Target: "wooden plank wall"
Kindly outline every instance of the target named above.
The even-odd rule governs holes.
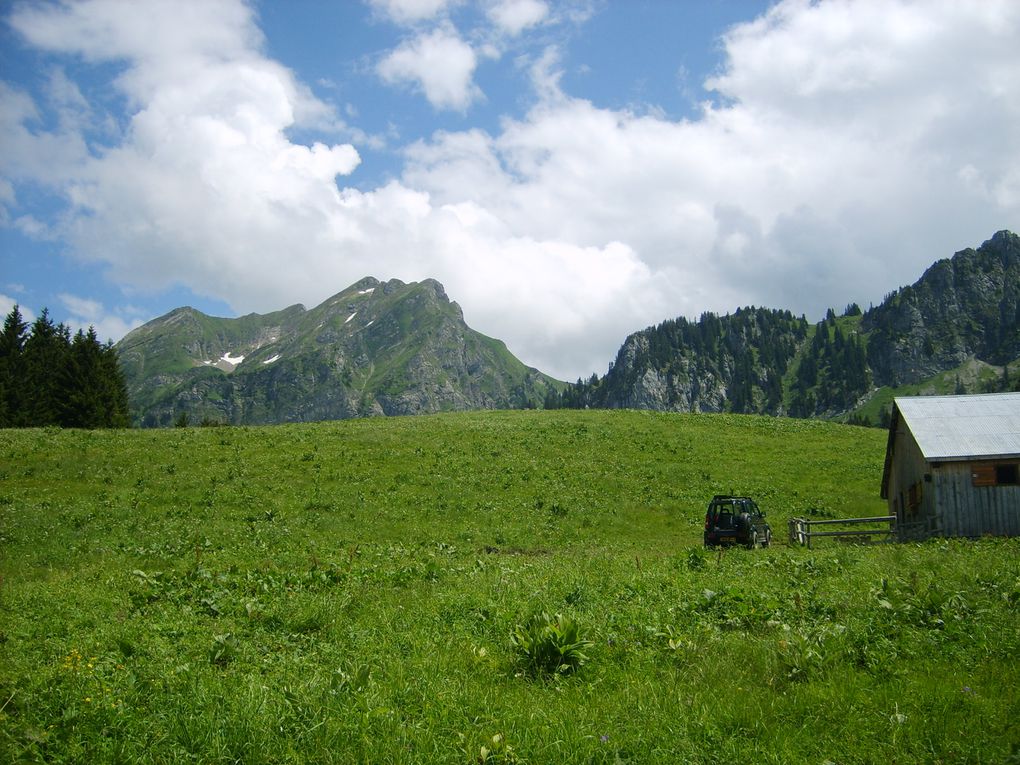
[[[976,537],[986,534],[1015,536],[1020,535],[1020,486],[993,486],[981,481],[980,472],[976,487],[973,476],[975,465],[971,463],[944,463],[933,472],[937,493],[939,523],[942,535]]]

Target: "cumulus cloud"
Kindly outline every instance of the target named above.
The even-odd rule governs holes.
[[[103,260],[117,279],[154,288],[182,282],[202,294],[225,295],[223,281],[247,288],[256,301],[275,291],[266,280],[294,285],[278,262],[296,247],[296,233],[302,226],[321,231],[329,211],[341,204],[335,176],[352,172],[360,160],[357,151],[348,144],[304,146],[290,141],[285,131],[298,124],[316,123],[329,116],[329,107],[315,100],[287,69],[259,54],[261,38],[246,5],[206,2],[135,4],[97,1],[64,6],[31,6],[18,10],[10,21],[29,41],[47,49],[94,58],[127,58],[128,64],[115,83],[136,106],[122,143],[99,154],[89,154],[79,134],[55,135],[29,129],[34,107],[23,93],[8,93],[7,98],[18,106],[14,119],[15,150],[4,154],[19,175],[42,179],[57,171],[73,210],[65,231],[82,257]],[[60,157],[62,170],[49,170],[54,157]]]
[[[487,16],[503,31],[512,36],[516,36],[526,29],[542,22],[549,14],[549,6],[542,0],[498,0],[487,7]]]
[[[26,93],[0,80],[0,135],[4,136],[0,149],[0,187],[9,187],[13,190],[0,193],[0,204],[7,206],[13,203],[15,195],[11,182],[27,181],[60,188],[70,180],[88,157],[88,150],[81,133],[66,123],[52,130],[41,129],[42,114],[34,100]]]
[[[542,101],[521,120],[507,120],[498,136],[446,132],[410,149],[404,182],[430,192],[439,203],[455,203],[470,189],[471,199],[505,222],[511,232],[587,245],[616,240],[626,243],[653,273],[677,313],[696,314],[704,309],[727,310],[747,302],[793,308],[816,316],[837,301],[879,299],[889,289],[914,279],[931,261],[984,238],[1018,219],[1015,189],[1020,148],[1016,125],[1020,80],[1019,61],[1012,51],[1020,36],[1016,4],[910,4],[836,1],[825,3],[784,2],[755,22],[735,27],[723,40],[728,59],[722,73],[705,84],[718,95],[697,120],[672,122],[655,115],[605,109],[561,93],[554,54],[535,64],[534,77]],[[973,52],[962,65],[945,51],[964,49]]]
[[[608,110],[563,91],[555,47],[533,62],[534,105],[520,116],[505,116],[498,130],[446,131],[407,147],[401,178],[373,190],[344,186],[361,158],[348,143],[301,145],[287,137],[291,127],[336,119],[285,67],[267,57],[249,4],[204,2],[139,5],[95,0],[75,5],[18,6],[10,22],[30,43],[47,50],[124,64],[114,84],[132,106],[123,138],[102,152],[90,151],[72,117],[83,115],[71,84],[53,78],[50,96],[64,104],[70,119],[44,131],[29,95],[0,86],[0,122],[6,139],[0,153],[0,201],[13,208],[21,179],[61,188],[71,208],[61,230],[79,256],[104,263],[119,282],[158,290],[176,284],[224,300],[240,312],[315,303],[367,274],[406,279],[439,278],[475,328],[502,339],[527,362],[566,379],[604,370],[627,333],[668,317],[750,304],[792,308],[813,317],[851,300],[865,303],[916,277],[928,263],[1020,221],[1020,58],[1020,6],[1007,0],[976,3],[821,0],[781,2],[761,18],[733,28],[723,39],[724,65],[705,85],[712,96],[696,119],[672,121],[654,111]],[[472,84],[476,55],[447,22],[414,35],[378,65],[379,75],[420,89],[436,108],[463,110],[479,95]],[[531,4],[519,3],[504,28],[526,30]],[[391,2],[409,23],[442,15]],[[81,318],[108,313],[85,303],[73,312]]]
[[[378,63],[377,72],[383,80],[391,84],[409,84],[421,90],[434,109],[450,109],[463,111],[482,94],[472,80],[477,63],[477,57],[471,46],[460,38],[455,29],[448,24],[404,42]]]
[[[377,11],[396,23],[401,24],[413,24],[435,18],[449,8],[458,4],[461,0],[369,0],[371,6]]]

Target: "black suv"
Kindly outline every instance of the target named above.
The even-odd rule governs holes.
[[[769,547],[771,540],[771,530],[765,519],[764,514],[751,498],[725,495],[715,495],[709,505],[705,518],[704,535],[704,546],[718,546],[741,544],[752,550],[756,546]]]

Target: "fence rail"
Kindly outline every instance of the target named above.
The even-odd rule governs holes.
[[[806,545],[810,550],[812,538],[824,537],[855,538],[865,539],[873,536],[886,537],[885,541],[892,541],[896,534],[896,515],[863,518],[835,519],[821,520],[809,520],[801,518],[790,518],[789,523],[789,536],[791,544]],[[847,526],[882,523],[888,524],[888,528],[866,529],[845,529],[813,531],[812,526]]]

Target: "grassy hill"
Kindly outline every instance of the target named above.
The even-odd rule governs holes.
[[[992,762],[1018,754],[1020,547],[1018,540],[944,541],[902,546],[743,549],[707,553],[700,547],[703,507],[715,492],[749,493],[758,498],[781,542],[787,517],[812,509],[837,516],[885,513],[878,495],[885,436],[881,431],[807,420],[619,411],[473,413],[252,428],[203,428],[145,431],[0,431],[0,750],[5,761],[87,762],[839,762]],[[540,612],[569,616],[579,628],[587,661],[571,672],[537,672],[510,638]]]

